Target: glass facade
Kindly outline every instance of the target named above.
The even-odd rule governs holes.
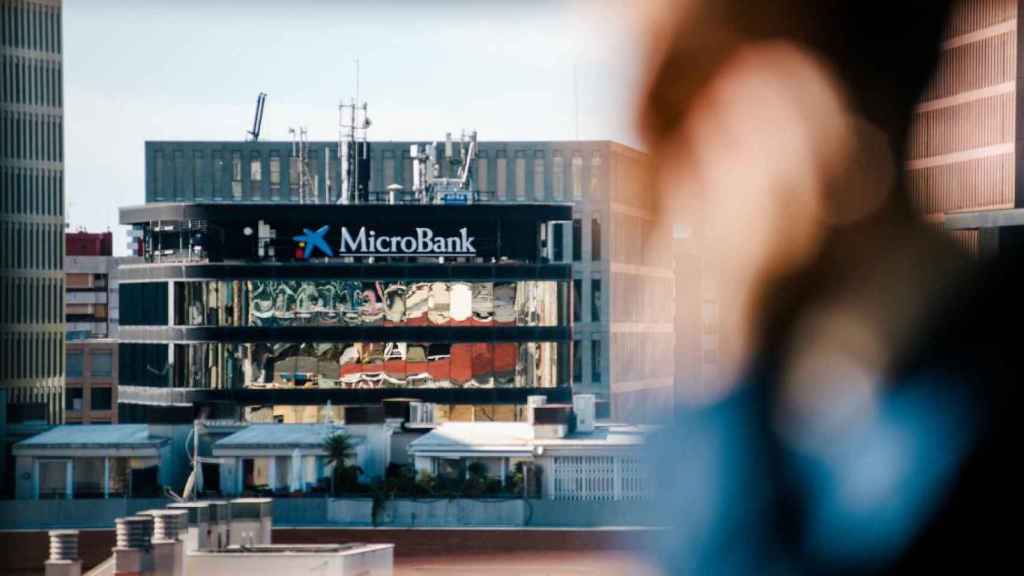
[[[130,403],[148,393],[159,399],[191,394],[209,404],[227,397],[249,406],[345,405],[407,392],[275,392],[269,389],[407,389],[410,397],[454,408],[452,419],[463,419],[465,408],[517,407],[531,388],[566,388],[542,393],[560,399],[574,380],[587,387],[606,378],[592,371],[591,337],[612,317],[591,294],[595,276],[609,282],[601,224],[611,232],[611,222],[595,222],[594,213],[610,214],[607,207],[591,206],[594,172],[604,173],[605,144],[571,143],[551,145],[528,142],[484,145],[474,166],[473,188],[489,192],[467,207],[412,206],[300,205],[277,208],[246,203],[260,193],[267,200],[287,201],[300,186],[298,164],[286,146],[271,142],[241,145],[206,143],[147,143],[147,164],[158,150],[202,148],[221,152],[226,163],[221,184],[229,195],[237,178],[242,197],[238,208],[206,203],[193,208],[154,207],[131,212],[129,221],[141,234],[144,263],[187,263],[179,269],[138,266],[123,286],[162,283],[170,293],[147,299],[147,311],[121,297],[122,328],[131,338],[121,345],[119,377],[123,385],[244,391],[238,394],[145,391],[119,401]],[[413,184],[407,143],[385,143],[372,150],[370,190],[380,192],[391,183]],[[405,238],[419,236],[421,228],[448,240],[463,230],[473,239],[473,250],[405,250]],[[332,185],[337,170],[320,159],[322,152],[310,156],[309,175]],[[584,322],[575,353],[572,346],[574,320]],[[353,247],[364,227],[368,249]],[[318,233],[326,244],[295,240]],[[446,388],[485,388],[484,392],[446,392]],[[323,145],[336,158],[331,142]],[[442,177],[450,167],[441,161]],[[184,192],[180,201],[194,200]]]
[[[312,326],[555,326],[568,324],[564,312],[565,289],[554,281],[477,282],[410,282],[323,280],[231,280],[231,281],[174,282],[174,324],[193,326],[250,326],[257,327]]]
[[[43,499],[65,499],[68,495],[68,486],[70,470],[70,460],[63,459],[55,460],[41,460],[37,461],[38,471],[38,498]]]
[[[308,387],[354,389],[372,388],[438,388],[553,387],[564,381],[565,375],[559,376],[559,357],[568,359],[568,342],[360,342],[271,343],[267,342],[241,344],[207,343],[173,344],[174,362],[164,364],[159,371],[147,358],[146,349],[167,348],[167,344],[129,344],[122,349],[122,384],[164,387],[186,387],[216,389],[235,389],[245,387]],[[139,366],[123,366],[135,362]]]

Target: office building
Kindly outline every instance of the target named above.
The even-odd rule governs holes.
[[[473,193],[483,200],[470,209],[493,210],[495,215],[516,214],[530,206],[564,204],[548,217],[573,221],[567,239],[570,243],[568,287],[572,328],[569,369],[559,368],[558,374],[569,374],[572,389],[610,401],[615,419],[641,421],[672,401],[674,280],[670,235],[655,226],[653,194],[645,187],[644,154],[624,146],[607,141],[565,142],[481,142],[472,163]],[[337,142],[309,142],[301,163],[291,142],[147,142],[145,198],[150,210],[167,203],[201,204],[250,203],[256,220],[284,217],[274,206],[311,198],[330,214],[352,214],[359,206],[333,208],[339,201],[387,203],[391,189],[412,190],[417,184],[411,147],[416,142],[370,142],[363,174],[369,178],[362,198],[344,198]],[[437,163],[439,178],[454,176],[461,162],[458,150],[444,150]],[[430,206],[381,206],[366,211],[374,222],[389,211],[430,212]],[[126,221],[122,212],[123,223],[143,224],[142,219]],[[125,292],[123,306],[127,309],[129,300]],[[458,206],[441,212],[458,212]]]
[[[1023,69],[1018,54],[1019,23],[1019,3],[1015,0],[961,0],[955,3],[943,40],[939,62],[932,80],[916,110],[909,144],[908,181],[916,207],[928,219],[944,226],[964,249],[980,257],[1016,245],[1024,235],[1024,174],[1020,160],[1024,131],[1020,130],[1023,108],[1017,82]]]
[[[62,6],[58,0],[1,0],[0,5],[0,169],[0,371],[0,385],[7,390],[9,426],[27,422],[62,422],[64,334],[63,288],[64,209],[62,61]]]
[[[339,406],[372,403],[391,397],[409,397],[435,403],[442,419],[513,419],[528,394],[549,394],[555,399],[568,397],[570,377],[570,265],[550,256],[549,232],[561,221],[568,235],[571,206],[557,203],[491,204],[293,204],[283,211],[279,205],[253,202],[245,204],[209,203],[151,204],[121,209],[121,223],[131,224],[142,245],[142,262],[121,265],[118,272],[122,299],[119,356],[119,408],[121,422],[190,421],[194,416],[270,421],[275,406]],[[318,422],[324,415],[315,412],[309,421]]]

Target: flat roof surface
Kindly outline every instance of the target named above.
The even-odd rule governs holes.
[[[150,435],[149,424],[84,424],[82,425],[61,425],[15,444],[15,449],[40,448],[138,448],[158,447],[168,443],[170,439]]]
[[[651,430],[647,427],[613,424],[596,424],[593,432],[587,433],[574,432],[563,438],[533,438],[533,425],[525,422],[450,422],[439,425],[432,431],[410,443],[410,449],[423,451],[476,450],[494,451],[511,450],[530,451],[533,446],[628,446],[643,445],[646,436]]]
[[[213,449],[250,448],[313,448],[321,446],[325,438],[338,433],[343,433],[347,430],[342,426],[331,424],[298,424],[276,423],[274,424],[253,424],[218,441],[213,444]],[[351,436],[353,443],[357,445],[362,442],[362,436]]]
[[[1024,225],[1024,209],[1018,208],[998,209],[951,213],[944,214],[943,225],[946,230],[953,230],[1010,227]]]
[[[482,222],[501,221],[510,224],[522,221],[572,220],[572,203],[555,201],[515,202],[477,202],[465,204],[398,203],[394,204],[344,204],[277,202],[222,202],[198,201],[193,203],[173,202],[156,202],[119,208],[119,223],[123,225],[149,223],[161,220],[177,220],[200,219],[218,223],[232,223],[249,222],[261,219],[277,222],[290,222],[326,224],[372,224],[384,221],[421,222],[430,221]]]

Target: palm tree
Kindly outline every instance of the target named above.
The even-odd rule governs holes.
[[[351,437],[347,433],[339,432],[325,438],[323,442],[323,447],[326,454],[326,464],[333,467],[332,479],[336,490],[338,486],[338,479],[345,479],[345,484],[356,481],[361,470],[356,466],[350,466],[349,462],[356,457],[355,445]]]

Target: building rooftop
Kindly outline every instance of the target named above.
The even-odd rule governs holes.
[[[597,424],[592,432],[587,433],[575,432],[559,438],[534,438],[534,425],[524,422],[450,422],[439,425],[432,431],[410,443],[409,450],[425,452],[514,452],[531,453],[536,446],[573,448],[580,447],[621,447],[642,445],[647,434],[651,432],[653,428],[615,424]]]
[[[43,448],[47,449],[60,448],[86,449],[91,448],[156,448],[168,443],[170,439],[151,435],[148,424],[106,424],[94,425],[86,424],[84,425],[64,425],[56,427],[18,443],[13,447],[16,453],[21,450]]]
[[[326,438],[335,434],[345,432],[345,427],[332,424],[298,424],[277,423],[273,424],[253,424],[226,437],[214,443],[214,449],[283,448],[315,448],[321,446]],[[361,438],[355,435],[352,439],[354,444],[360,444]]]
[[[523,422],[449,422],[437,426],[435,429],[410,443],[409,449],[415,451],[446,451],[450,450],[467,451],[506,452],[511,451],[527,453],[531,451],[530,443],[533,438],[533,428],[531,424]]]

